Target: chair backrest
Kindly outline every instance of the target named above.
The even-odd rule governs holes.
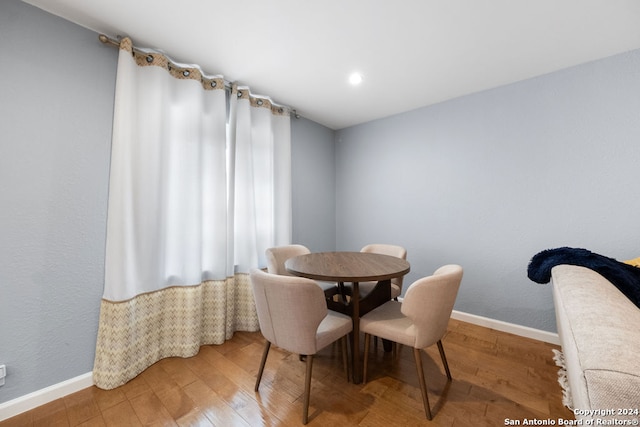
[[[270,274],[254,268],[250,273],[250,278],[258,316],[261,332],[268,341],[275,345],[293,353],[304,354],[313,354],[317,353],[316,342],[316,335],[318,327],[328,312],[323,291],[314,280],[299,277]]]
[[[406,292],[402,303],[401,310],[404,315],[411,319],[416,329],[416,348],[425,348],[435,343],[444,336],[458,292],[463,274],[463,270],[460,265],[444,265],[438,269],[430,276],[419,279],[410,285]]]
[[[270,248],[266,249],[267,271],[272,274],[284,275],[291,276],[291,275],[285,268],[284,264],[287,259],[301,255],[309,254],[310,250],[305,246],[297,244],[291,244],[293,245],[288,245]]]
[[[364,246],[361,250],[361,252],[382,254],[392,256],[406,260],[407,252],[405,248],[397,245],[385,244],[371,244]],[[391,279],[392,283],[399,287],[400,291],[402,291],[403,281],[404,276],[399,277]]]

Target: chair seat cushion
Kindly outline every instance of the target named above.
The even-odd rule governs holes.
[[[316,338],[316,351],[318,351],[345,335],[351,332],[353,325],[351,317],[343,314],[328,310],[327,316],[322,321],[317,329]]]
[[[401,303],[396,301],[390,301],[368,313],[360,319],[360,330],[365,333],[369,334],[393,341],[405,345],[414,347],[416,338],[415,333],[415,327],[410,319],[404,316],[401,311]]]

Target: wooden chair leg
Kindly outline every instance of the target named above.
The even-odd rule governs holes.
[[[257,393],[261,379],[263,373],[271,343],[267,340],[264,348],[260,366],[255,385],[255,390]]]
[[[313,360],[314,356],[312,355],[306,355],[306,367],[305,386],[303,408],[303,416],[302,420],[303,424],[308,424],[308,413],[310,396],[311,380]]]
[[[425,379],[422,363],[421,354],[421,350],[414,347],[414,356],[422,395],[425,412],[428,420],[432,420],[432,416],[429,404]]]
[[[445,369],[446,375],[449,381],[451,381],[452,377],[449,368],[444,350],[441,340],[438,340],[437,344],[443,364]]]
[[[365,334],[364,337],[364,355],[363,376],[363,384],[366,384],[367,380],[368,361],[369,355],[371,336],[370,334]]]
[[[344,335],[341,339],[342,352],[343,356],[343,366],[346,373],[346,377],[348,383],[349,382],[350,374],[348,360],[348,350],[347,335]]]

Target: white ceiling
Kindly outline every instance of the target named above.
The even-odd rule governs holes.
[[[130,36],[136,46],[161,49],[177,62],[199,64],[207,74],[223,74],[227,80],[250,86],[252,93],[270,96],[275,102],[295,108],[299,114],[333,129],[338,129],[521,80],[640,47],[640,0],[250,0],[183,0],[177,1],[133,0],[23,0],[109,37]],[[349,85],[348,74],[358,70],[365,78],[357,88]]]

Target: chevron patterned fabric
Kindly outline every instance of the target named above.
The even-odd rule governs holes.
[[[143,294],[124,302],[113,302],[102,299],[93,375],[95,386],[104,389],[113,389],[128,382],[154,363],[166,357],[190,357],[198,353],[200,345],[221,344],[232,337],[235,331],[259,331],[259,325],[248,274],[239,274],[226,280],[207,281],[196,286],[167,288],[159,291]]]

